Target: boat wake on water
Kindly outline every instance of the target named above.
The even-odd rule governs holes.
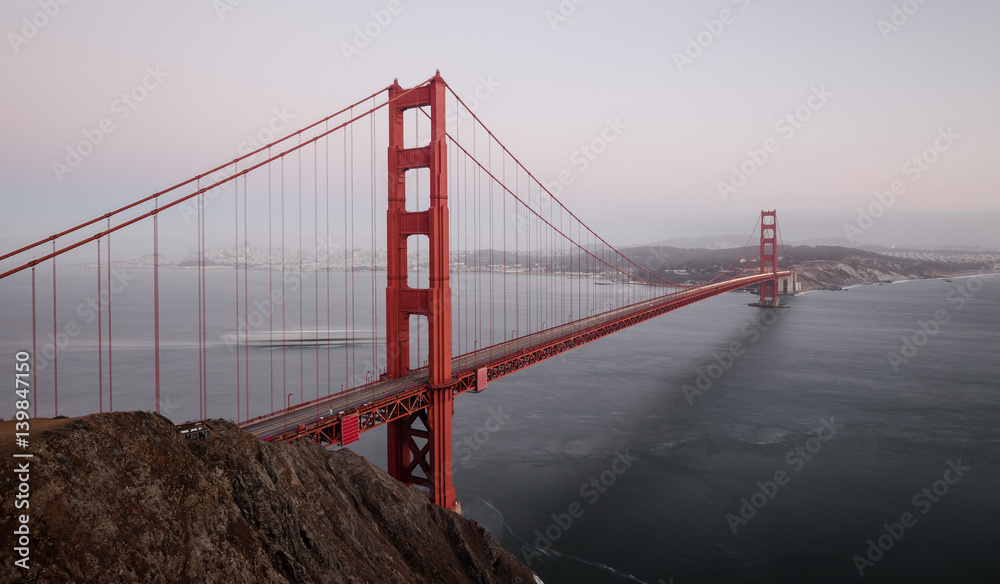
[[[498,516],[502,526],[512,537],[523,545],[545,556],[555,556],[564,558],[578,562],[610,573],[618,578],[643,584],[650,584],[635,577],[634,575],[622,572],[610,566],[601,563],[588,560],[571,555],[556,551],[550,547],[546,548],[540,548],[522,539],[516,535],[511,527],[506,521],[500,511],[488,501],[481,497],[477,497],[483,504],[495,512]]]
[[[226,344],[233,345],[237,343],[263,347],[312,346],[321,345],[341,346],[377,344],[384,341],[384,335],[375,331],[323,330],[283,330],[281,331],[241,333],[227,333],[222,335],[222,339]]]

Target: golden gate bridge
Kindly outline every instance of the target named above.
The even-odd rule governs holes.
[[[730,291],[759,285],[759,307],[779,307],[778,294],[795,290],[794,272],[779,269],[779,237],[775,211],[763,211],[738,257],[712,281],[685,286],[640,265],[612,246],[558,200],[438,75],[405,90],[397,82],[291,134],[155,193],[0,256],[0,280],[25,309],[5,316],[7,324],[17,321],[36,357],[41,353],[52,366],[33,370],[34,417],[40,405],[59,416],[59,389],[76,403],[93,403],[75,414],[115,411],[116,374],[127,368],[127,406],[161,408],[164,385],[198,400],[198,420],[228,416],[261,440],[309,439],[328,445],[349,445],[366,431],[386,424],[389,474],[409,485],[417,485],[442,507],[458,506],[452,480],[452,415],[455,395],[480,391],[506,375],[670,311]],[[140,309],[132,304],[123,315],[114,300],[120,240],[132,255],[135,237],[151,242],[152,283]],[[86,273],[96,297],[87,327],[78,326],[59,299],[59,280],[71,264]],[[169,237],[193,244],[186,271],[161,268],[161,222],[170,212],[186,221],[169,228]],[[148,322],[142,363],[122,365],[121,320]],[[87,342],[69,370],[58,366],[70,322]],[[192,309],[162,315],[167,288]],[[178,388],[170,371],[196,371],[198,383]],[[207,430],[210,420],[180,425],[189,436]],[[449,107],[462,114],[445,116]]]

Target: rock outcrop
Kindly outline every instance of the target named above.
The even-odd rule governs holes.
[[[939,277],[954,274],[954,271],[949,271],[911,261],[894,261],[889,259],[857,257],[839,260],[817,260],[804,262],[793,267],[803,291],[819,289],[835,289],[853,285],[886,282],[907,279],[917,279]]]
[[[183,439],[167,419],[143,411],[92,415],[75,419],[31,420],[30,510],[13,509],[18,483],[13,455],[14,422],[0,423],[2,465],[0,531],[5,532],[0,581],[163,583],[445,583],[536,583],[534,576],[477,523],[431,504],[425,496],[404,486],[350,450],[330,452],[311,442],[269,444],[259,441],[226,421],[212,422],[217,430],[204,440]],[[18,513],[30,513],[30,571],[16,567],[11,536]]]

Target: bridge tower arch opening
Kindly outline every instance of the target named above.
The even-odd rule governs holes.
[[[388,470],[390,475],[406,484],[424,487],[434,503],[446,508],[458,509],[452,478],[452,426],[454,386],[451,367],[451,307],[447,170],[446,118],[445,110],[446,84],[438,74],[425,85],[405,90],[395,83],[389,88],[388,114],[389,118],[387,240],[386,337],[387,378],[402,378],[410,372],[410,315],[426,316],[428,323],[428,363],[431,391],[428,406],[387,424]],[[429,243],[429,288],[415,288],[408,284],[407,240],[408,236],[426,236]],[[404,148],[404,112],[409,109],[429,107],[431,134],[428,146]],[[420,168],[429,168],[430,207],[421,211],[406,211],[405,172]]]

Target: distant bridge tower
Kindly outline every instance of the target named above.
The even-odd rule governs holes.
[[[451,308],[445,107],[446,85],[438,73],[427,85],[406,92],[395,82],[389,89],[389,127],[388,172],[386,331],[387,378],[400,378],[410,372],[409,316],[422,315],[428,319],[431,399],[428,407],[389,423],[387,431],[389,475],[407,484],[427,487],[433,503],[446,508],[457,508],[452,478],[452,450],[453,382],[451,364]],[[407,238],[412,235],[426,235],[429,241],[429,288],[421,289],[408,287]],[[404,148],[404,110],[430,106],[431,142],[426,147]],[[430,168],[430,207],[423,211],[406,211],[405,171],[419,168]]]
[[[761,283],[759,306],[768,307],[778,307],[777,269],[777,251],[776,247],[777,239],[776,210],[768,211],[762,211],[760,224],[760,270],[762,274],[769,273],[774,274],[774,278]]]

